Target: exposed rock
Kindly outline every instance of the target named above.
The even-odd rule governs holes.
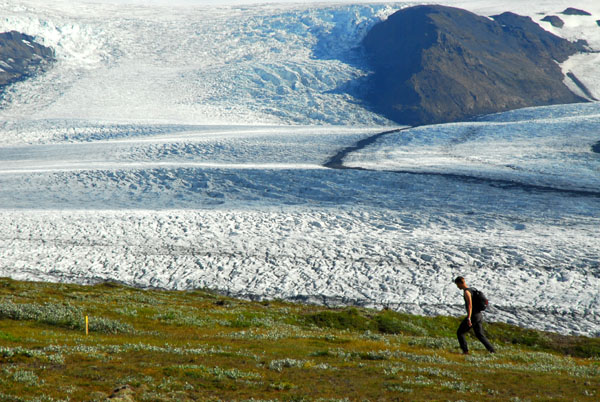
[[[599,27],[600,25],[600,20],[597,20],[596,22]]]
[[[4,87],[13,83],[27,78],[45,69],[54,58],[54,52],[49,48],[41,45],[35,42],[33,37],[18,32],[13,31],[0,34],[0,93],[3,91]]]
[[[563,83],[564,76],[558,64],[576,52],[585,50],[586,43],[571,43],[547,32],[529,18],[510,13],[494,16],[492,20],[461,9],[442,6],[417,6],[400,10],[385,21],[373,27],[363,42],[374,70],[368,100],[376,111],[402,124],[418,125],[463,120],[474,116],[530,106],[579,102],[586,101],[572,93]]]
[[[560,17],[553,15],[551,16],[546,16],[540,21],[548,22],[553,26],[557,28],[561,28],[564,26],[564,22]]]
[[[135,402],[135,393],[132,387],[128,385],[125,385],[113,390],[112,394],[104,401],[109,402]]]
[[[600,154],[600,141],[598,142],[592,146],[592,152],[594,152]]]
[[[561,14],[568,15],[574,15],[587,16],[591,16],[592,14],[586,11],[570,7],[561,12],[563,13]]]

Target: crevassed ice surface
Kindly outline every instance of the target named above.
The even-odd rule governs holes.
[[[217,123],[352,124],[385,124],[386,120],[368,111],[356,102],[351,94],[354,83],[367,73],[356,48],[357,44],[370,27],[396,9],[389,6],[349,6],[329,8],[293,8],[277,6],[149,7],[130,5],[115,6],[82,3],[61,5],[33,2],[27,6],[6,4],[1,9],[0,30],[15,29],[32,35],[57,51],[58,67],[34,80],[15,85],[5,98],[3,115],[48,118],[131,120]]]
[[[462,298],[452,281],[459,273],[487,293],[492,303],[487,319],[567,333],[600,335],[600,216],[599,177],[600,155],[591,150],[600,139],[598,103],[527,109],[485,117],[473,122],[414,128],[384,135],[372,144],[347,156],[345,166],[369,170],[324,168],[334,154],[394,125],[358,104],[353,95],[368,72],[354,46],[372,24],[405,4],[363,5],[273,5],[190,7],[147,6],[135,1],[110,3],[21,1],[0,3],[0,29],[18,29],[57,49],[58,62],[48,73],[10,87],[2,100],[0,126],[0,275],[21,279],[91,283],[112,278],[132,285],[179,289],[206,287],[245,297],[277,297],[335,304],[356,304],[429,314],[463,314]],[[571,6],[587,7],[558,1],[536,3],[534,20]],[[474,0],[466,3],[493,13],[504,11],[499,5]],[[589,25],[572,20],[569,29]]]

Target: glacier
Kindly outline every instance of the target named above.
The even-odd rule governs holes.
[[[0,104],[0,275],[17,279],[86,283],[114,280],[135,286],[174,289],[208,288],[246,298],[280,298],[333,305],[359,305],[426,314],[462,314],[463,306],[453,280],[460,273],[489,296],[492,304],[487,319],[570,334],[600,336],[600,155],[591,150],[600,139],[600,105],[596,103],[531,108],[487,116],[468,122],[410,128],[401,127],[375,114],[355,99],[361,80],[370,74],[356,45],[373,24],[400,8],[419,3],[313,2],[192,1],[25,1],[0,3],[0,30],[18,30],[57,50],[57,64],[47,73],[9,87]],[[600,7],[592,2],[550,0],[539,2],[465,0],[440,2],[488,15],[508,10],[529,15],[536,21],[571,5],[592,12],[594,17],[565,16],[565,29],[554,32],[569,39],[587,39],[593,49],[600,50],[600,28],[589,23],[600,18]],[[572,57],[562,67],[582,80],[595,97],[600,97],[600,76],[596,52]],[[390,132],[344,158],[342,170],[325,167],[332,155],[382,132]]]

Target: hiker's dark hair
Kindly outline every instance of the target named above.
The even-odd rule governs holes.
[[[459,276],[454,280],[455,284],[458,284],[465,283],[465,281],[464,277],[460,276]]]

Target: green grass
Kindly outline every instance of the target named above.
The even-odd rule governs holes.
[[[335,401],[492,400],[501,401],[544,400],[595,401],[600,398],[600,339],[570,337],[524,329],[500,323],[486,324],[485,328],[499,353],[490,356],[473,337],[469,340],[473,353],[467,357],[461,355],[455,337],[459,317],[424,317],[358,308],[335,309],[277,301],[250,302],[228,298],[206,291],[177,292],[135,289],[112,283],[92,286],[20,282],[0,278],[0,401],[103,401],[117,388],[126,386],[113,401],[232,401]],[[85,336],[85,315],[89,316],[90,334]]]

